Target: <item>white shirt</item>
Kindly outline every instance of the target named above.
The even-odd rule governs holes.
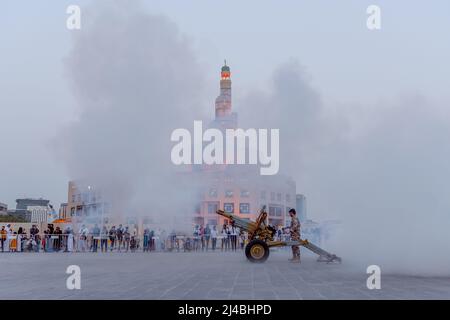
[[[87,235],[89,231],[88,230],[86,227],[85,228],[81,228],[79,231],[79,234],[82,235]]]

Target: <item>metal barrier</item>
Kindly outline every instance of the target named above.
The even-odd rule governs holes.
[[[230,236],[219,235],[215,238],[209,237],[209,238],[198,236],[179,236],[169,235],[165,240],[157,236],[150,237],[144,234],[142,238],[135,235],[125,235],[120,236],[105,234],[78,234],[74,233],[54,234],[41,233],[36,235],[18,234],[9,234],[0,236],[0,252],[110,252],[134,251],[141,250],[145,252],[155,251],[180,252],[189,252],[214,250],[219,251],[232,251],[243,250],[248,242],[247,238],[243,242],[239,236],[234,238]]]

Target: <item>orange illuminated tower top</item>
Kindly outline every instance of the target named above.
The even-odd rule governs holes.
[[[232,113],[231,94],[231,80],[230,75],[231,77],[230,67],[226,63],[225,59],[225,63],[221,70],[220,91],[220,95],[216,98],[215,105],[215,112],[216,120],[222,121],[226,121],[228,117],[230,117]]]
[[[224,65],[221,70],[221,78],[222,80],[229,79],[230,79],[231,74],[229,66],[227,66],[226,61],[225,59],[224,61]]]

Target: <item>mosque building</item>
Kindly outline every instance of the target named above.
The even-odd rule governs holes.
[[[199,202],[194,213],[194,223],[202,225],[216,225],[220,228],[224,223],[228,223],[225,218],[215,213],[217,209],[221,209],[228,213],[233,213],[244,219],[255,219],[264,204],[268,213],[269,224],[277,226],[285,226],[289,221],[288,211],[292,208],[296,208],[296,185],[293,179],[280,174],[261,176],[258,166],[245,164],[225,164],[223,165],[204,165],[193,169],[193,172],[202,183],[203,188],[199,192]],[[231,69],[225,62],[220,75],[220,93],[215,102],[215,119],[210,123],[210,128],[216,128],[222,131],[229,129],[236,129],[238,125],[238,115],[232,108],[232,94]]]

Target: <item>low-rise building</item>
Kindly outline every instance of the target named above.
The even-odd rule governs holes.
[[[64,220],[70,217],[70,216],[67,211],[68,203],[61,203],[60,205],[59,212],[58,217],[59,215],[59,219],[64,219]]]
[[[102,224],[102,219],[105,224],[109,222],[110,218],[109,213],[109,208],[108,204],[104,202],[101,190],[92,185],[82,181],[69,181],[68,190],[68,200],[67,204],[64,208],[66,216],[71,218],[72,222],[77,223],[81,222],[90,224],[95,223]]]
[[[7,209],[7,204],[1,203],[0,201],[0,215],[7,215],[8,207]]]
[[[18,217],[28,222],[38,222],[45,221],[43,211],[47,212],[50,201],[42,198],[20,198],[16,200],[16,210],[9,210],[9,214],[14,215],[12,216]]]

